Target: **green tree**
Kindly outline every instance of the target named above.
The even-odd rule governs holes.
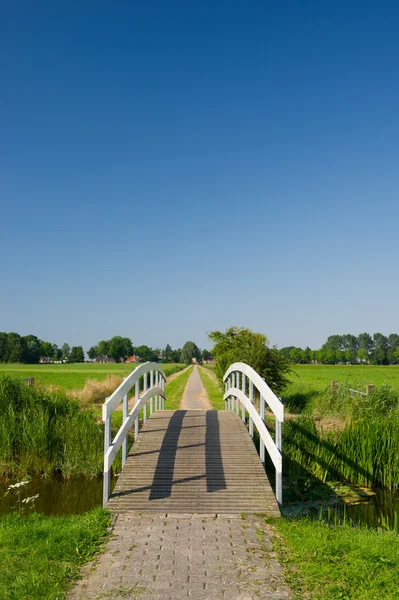
[[[171,346],[168,343],[162,353],[163,354],[163,358],[164,362],[171,362],[172,350]]]
[[[18,363],[22,362],[24,354],[25,348],[24,341],[19,334],[12,332],[8,333],[7,340],[7,346],[8,362],[13,363]]]
[[[74,363],[79,363],[84,362],[84,352],[82,346],[73,346],[71,350],[69,360],[69,362]]]
[[[98,355],[98,350],[97,346],[92,346],[88,351],[88,357],[92,360],[94,360]]]
[[[178,349],[172,350],[171,355],[171,361],[174,363],[180,363],[181,361],[181,350],[180,348]]]
[[[8,362],[8,356],[9,358],[8,349],[8,334],[4,332],[0,332],[0,362]]]
[[[290,382],[287,376],[291,371],[288,360],[275,348],[269,348],[267,336],[254,332],[249,329],[236,327],[230,327],[225,333],[218,331],[214,331],[208,334],[208,336],[214,344],[214,348],[210,351],[215,358],[215,372],[221,382],[224,374],[230,365],[235,362],[243,362],[251,366],[266,382],[275,393],[280,393],[286,386]]]
[[[399,335],[397,334],[390,334],[388,337],[388,342],[387,357],[390,363],[394,364],[398,362],[395,355],[396,349],[399,345]]]
[[[363,348],[359,348],[357,355],[360,360],[362,363],[367,362],[369,357],[368,353],[366,349],[362,347]]]
[[[65,343],[64,343],[61,348],[62,352],[62,360],[67,361],[69,360],[71,350],[69,344]]]
[[[30,364],[34,364],[39,362],[41,351],[42,341],[37,338],[37,337],[33,335],[24,336],[25,346],[25,350],[23,358],[23,362]]]
[[[362,349],[366,350],[367,354],[367,361],[373,352],[374,344],[372,336],[369,333],[365,332],[358,335],[358,345],[359,349]]]
[[[207,349],[203,349],[201,355],[202,360],[206,361],[210,360],[212,355],[211,354]]]
[[[121,359],[125,360],[127,356],[130,356],[133,352],[133,348],[131,340],[128,338],[124,338],[120,336],[113,336],[109,342],[109,355],[118,363]]]
[[[190,364],[192,363],[194,358],[200,359],[200,352],[198,348],[195,343],[191,341],[187,341],[184,345],[181,352],[181,360],[186,364]]]
[[[386,358],[386,354],[388,346],[388,341],[387,337],[380,333],[374,333],[373,338],[374,344],[373,359],[376,364],[380,363],[381,365],[385,362]]]
[[[110,356],[110,345],[109,341],[103,340],[102,340],[98,343],[97,348],[98,353],[97,356],[102,360],[106,359],[105,358]]]
[[[154,350],[146,345],[142,345],[136,348],[137,352],[137,353],[141,362],[157,362],[158,358],[157,354],[155,354]]]

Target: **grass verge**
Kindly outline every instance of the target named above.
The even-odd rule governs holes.
[[[83,515],[63,517],[33,514],[26,518],[21,518],[16,515],[5,516],[0,521],[0,599],[5,600],[60,600],[65,598],[71,581],[78,577],[80,567],[90,559],[102,546],[110,520],[109,515],[102,509],[96,509]]]
[[[180,403],[186,386],[189,378],[193,370],[193,366],[192,366],[165,386],[166,397],[165,408],[167,410],[178,410],[180,407]]]
[[[204,387],[206,391],[213,409],[218,410],[225,410],[225,402],[223,398],[223,391],[215,380],[214,377],[201,366],[198,368],[201,380]]]
[[[281,563],[284,564],[287,583],[294,592],[294,600],[375,600],[399,600],[399,536],[394,533],[378,531],[362,527],[354,527],[350,525],[332,525],[304,518],[295,520],[281,518],[272,522],[278,535],[274,542],[276,551]]]

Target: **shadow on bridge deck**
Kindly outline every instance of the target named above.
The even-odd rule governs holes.
[[[201,411],[158,411],[148,419],[133,446],[107,507],[115,512],[146,511],[156,511],[168,513],[226,513],[249,512],[265,513],[275,516],[280,514],[274,495],[254,446],[241,419],[229,411]]]

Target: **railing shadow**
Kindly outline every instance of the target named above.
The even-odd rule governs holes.
[[[187,414],[186,410],[179,410],[174,413],[169,422],[159,453],[158,459],[153,478],[149,500],[157,500],[167,498],[171,496],[173,485],[192,480],[206,479],[207,492],[213,492],[227,488],[226,484],[223,465],[220,438],[220,429],[217,411],[206,411],[205,449],[205,474],[191,477],[184,480],[174,480],[174,470],[177,451],[188,447],[178,445],[181,432],[183,428],[183,422]]]

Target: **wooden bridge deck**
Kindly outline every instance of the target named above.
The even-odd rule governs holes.
[[[273,492],[253,443],[241,419],[230,411],[181,410],[173,411],[164,410],[154,413],[146,422],[133,446],[106,508],[116,513],[124,513],[134,511],[153,511],[169,513],[192,513],[217,514],[246,512],[267,514],[271,516],[279,516],[280,512]]]

